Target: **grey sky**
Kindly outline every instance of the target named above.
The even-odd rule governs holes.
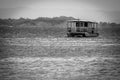
[[[0,0],[0,18],[17,18],[21,17],[30,18],[44,17],[64,16],[72,16],[76,18],[86,19],[90,20],[99,21],[119,22],[120,22],[120,0]]]

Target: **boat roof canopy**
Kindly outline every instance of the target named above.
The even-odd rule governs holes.
[[[68,22],[83,22],[94,23],[98,23],[96,22],[91,21],[79,20],[68,20]]]

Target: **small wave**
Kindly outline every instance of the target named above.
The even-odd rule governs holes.
[[[62,61],[80,61],[87,62],[97,60],[101,60],[99,59],[103,60],[108,59],[112,59],[114,58],[102,57],[72,57],[60,58],[46,57],[21,57],[23,58],[17,57],[11,57],[3,59],[0,61],[5,62],[34,62],[39,60],[42,61],[59,61],[57,62]]]

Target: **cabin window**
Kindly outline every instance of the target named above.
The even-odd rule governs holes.
[[[81,23],[81,27],[83,27],[84,26],[82,22]]]
[[[76,22],[76,27],[80,27],[80,23],[78,22]]]
[[[84,24],[84,27],[88,27],[88,23],[86,21]]]

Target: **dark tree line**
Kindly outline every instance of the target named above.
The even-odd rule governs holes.
[[[72,17],[68,17],[62,16],[60,17],[55,17],[51,18],[45,17],[40,17],[36,19],[27,19],[29,18],[25,19],[25,18],[14,19],[8,18],[10,19],[0,19],[0,25],[14,26],[17,26],[22,24],[26,24],[35,25],[39,22],[43,22],[53,24],[51,25],[59,24],[65,22],[65,21],[71,19],[75,19]]]
[[[18,26],[24,24],[34,25],[35,26],[38,22],[42,22],[49,23],[52,25],[60,24],[65,22],[66,21],[72,19],[76,19],[72,17],[61,16],[59,17],[55,17],[51,18],[45,17],[41,17],[34,19],[24,18],[14,19],[8,18],[10,19],[0,19],[0,27],[1,25],[8,26]],[[99,22],[100,25],[103,26],[107,26],[105,25],[110,26],[119,26],[120,24],[114,23],[103,22]]]

